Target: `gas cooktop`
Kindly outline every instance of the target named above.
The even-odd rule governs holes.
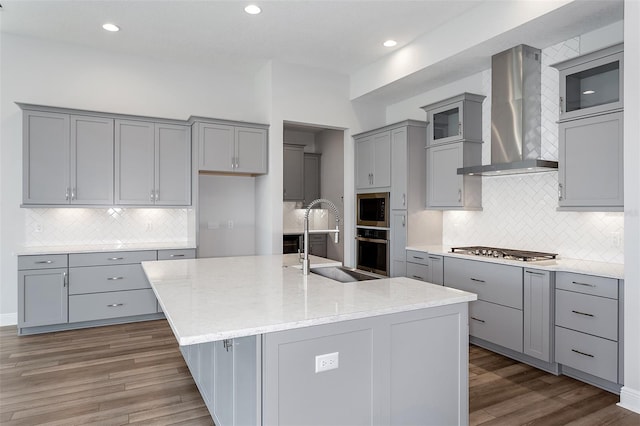
[[[558,254],[552,253],[536,252],[519,250],[479,246],[470,246],[468,247],[454,247],[451,249],[451,253],[455,253],[504,259],[508,260],[529,261],[537,261],[555,259]]]

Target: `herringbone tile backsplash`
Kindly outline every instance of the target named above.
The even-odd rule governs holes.
[[[623,213],[585,212],[575,212],[557,211],[558,172],[494,177],[483,177],[482,211],[448,211],[443,214],[443,244],[447,246],[482,245],[559,253],[562,257],[623,263]],[[558,72],[547,65],[579,55],[579,39],[575,38],[543,50],[542,65],[542,159],[558,160],[558,125],[559,111]],[[487,97],[483,104],[483,164],[490,164],[491,73],[488,69],[483,74],[484,93]]]

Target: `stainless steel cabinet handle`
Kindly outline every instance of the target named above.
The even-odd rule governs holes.
[[[406,216],[402,216],[402,226],[405,227],[406,225]]]
[[[110,277],[106,279],[109,280],[114,281],[117,280],[121,280],[125,278],[121,276],[117,277]]]
[[[68,188],[67,186],[65,193],[65,200],[69,200],[70,190],[69,186]]]
[[[586,353],[580,351],[575,349],[571,349],[571,351],[581,355],[589,357],[594,358],[594,355]]]
[[[579,282],[574,281],[572,281],[572,285],[573,284],[584,286],[595,288],[597,286],[592,284]]]
[[[63,274],[63,287],[66,287],[68,284],[68,273],[66,272],[61,273]]]
[[[113,304],[108,304],[107,307],[120,307],[125,305],[122,303],[115,303]]]
[[[122,260],[125,258],[121,257],[110,257],[112,258],[108,258],[107,260],[112,261]]]
[[[406,194],[403,193],[402,198],[402,205],[405,206],[406,204]]]
[[[462,200],[462,190],[460,189],[458,189],[458,202],[461,202]]]
[[[36,264],[50,264],[54,263],[54,261],[48,260],[46,261],[39,261],[33,262]]]
[[[564,184],[560,183],[558,185],[558,201],[562,201],[563,197],[562,193],[563,191],[563,185]]]
[[[416,275],[412,275],[412,278],[422,280],[424,280],[424,278]]]
[[[429,259],[436,260],[441,260],[441,258],[433,256],[429,256]]]
[[[527,270],[524,272],[530,274],[535,275],[539,275],[541,276],[546,275],[544,273],[531,271]]]
[[[564,111],[564,106],[563,108],[564,102],[564,100],[562,96],[559,99],[559,105],[560,113],[563,113]]]
[[[150,190],[150,201],[154,201],[154,190],[152,190],[154,189]]]
[[[178,257],[183,257],[186,255],[182,254],[171,254],[170,256],[171,258]]]
[[[73,187],[71,191],[71,200],[76,200],[77,196],[76,198],[76,187]]]
[[[481,283],[485,283],[485,280],[473,278],[470,278],[470,280],[476,282]]]
[[[478,318],[474,317],[469,317],[473,320],[481,323],[485,323],[485,320],[482,320]]]
[[[422,257],[416,256],[412,256],[414,260],[415,259],[420,260],[424,260],[424,258]]]
[[[582,312],[574,310],[572,310],[572,314],[573,313],[584,316],[593,317],[595,316],[592,314]]]
[[[459,122],[458,125],[458,135],[461,136],[462,136],[462,122]]]

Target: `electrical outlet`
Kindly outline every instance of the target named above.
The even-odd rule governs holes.
[[[315,372],[318,373],[330,370],[337,369],[339,366],[339,352],[331,353],[315,356]]]

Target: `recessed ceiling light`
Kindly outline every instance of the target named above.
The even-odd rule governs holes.
[[[245,12],[253,15],[261,13],[261,8],[256,5],[254,5],[252,4],[245,7]]]
[[[388,47],[393,47],[397,45],[397,42],[394,40],[393,40],[389,39],[391,40],[386,40],[383,44],[383,46]]]
[[[120,29],[117,25],[110,23],[104,23],[102,27],[104,30],[112,32],[116,32],[120,30]]]
[[[593,90],[586,90],[582,93],[585,95],[593,94],[596,92]]]

